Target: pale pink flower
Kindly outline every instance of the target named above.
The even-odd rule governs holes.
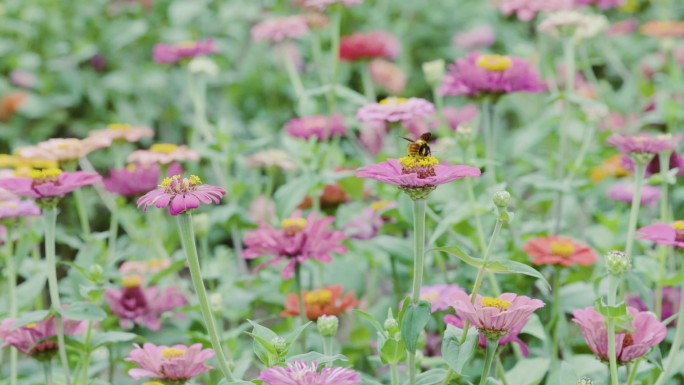
[[[17,177],[0,179],[0,187],[10,191],[14,194],[35,199],[46,199],[64,196],[83,186],[95,184],[102,179],[99,174],[88,172],[63,172],[58,169],[49,169],[45,170],[31,171],[31,177]]]
[[[148,127],[139,127],[128,124],[109,124],[105,129],[93,130],[89,132],[88,136],[91,138],[104,138],[110,141],[110,142],[115,141],[137,142],[144,138],[152,138],[154,135],[154,131]]]
[[[607,139],[607,143],[616,147],[624,154],[641,153],[656,154],[662,151],[675,149],[678,143],[684,135],[680,134],[676,135],[663,135],[653,136],[644,133],[630,136],[628,135],[614,134]]]
[[[433,115],[435,111],[434,105],[430,102],[424,99],[418,98],[402,98],[392,97],[383,100],[378,103],[370,103],[360,108],[357,112],[357,119],[361,121],[377,121],[400,122],[405,122],[417,117],[427,117]]]
[[[260,195],[250,204],[249,211],[249,217],[256,223],[266,223],[270,221],[274,218],[276,218],[276,207],[275,203],[271,198],[264,195]]]
[[[49,360],[58,352],[58,344],[56,340],[57,332],[57,324],[54,316],[50,316],[40,321],[27,324],[17,328],[14,327],[16,320],[10,318],[3,320],[0,324],[0,340],[3,340],[3,346],[12,346],[23,353],[38,360]],[[63,318],[64,334],[70,336],[81,334],[86,331],[86,323],[82,321],[75,321]]]
[[[530,21],[540,12],[552,12],[572,9],[576,7],[575,0],[497,0],[496,4],[501,12],[506,15],[510,15],[515,13],[518,19],[524,21]]]
[[[519,335],[527,322],[521,323],[509,330],[507,335],[499,339],[499,346],[513,342],[517,343],[520,347],[522,355],[526,358],[529,354],[529,348],[522,339],[521,341]],[[458,315],[448,314],[444,316],[444,322],[455,326],[461,329],[465,327],[466,320]],[[484,333],[479,332],[479,346],[485,349],[487,342]],[[470,329],[475,326],[470,325]]]
[[[373,59],[368,65],[368,70],[373,83],[382,88],[391,94],[399,94],[404,90],[407,82],[406,74],[395,64],[386,60],[380,59]]]
[[[381,150],[385,139],[387,135],[387,127],[385,121],[369,121],[365,122],[361,122],[361,128],[359,134],[359,141],[362,147],[366,149],[371,155],[376,156]]]
[[[456,47],[468,51],[481,48],[486,48],[494,44],[496,38],[494,29],[489,25],[481,25],[459,33],[452,38],[452,44]]]
[[[621,183],[619,183],[614,185],[607,190],[607,195],[612,199],[628,203],[632,202],[634,191],[634,186]],[[648,185],[644,185],[641,189],[641,197],[640,201],[641,205],[646,205],[650,206],[660,199],[661,195],[660,188]]]
[[[626,0],[575,0],[577,5],[594,5],[602,9],[616,8],[622,6]]]
[[[659,244],[678,247],[684,249],[684,221],[677,221],[671,224],[654,224],[643,227],[637,230],[637,233],[641,235],[637,240],[647,240]]]
[[[657,320],[653,313],[647,312],[640,312],[634,308],[628,306],[628,310],[632,317],[632,324],[633,332],[618,332],[615,337],[616,356],[619,363],[624,364],[631,362],[645,355],[652,347],[658,345],[666,336],[666,326]],[[590,306],[583,309],[578,309],[573,312],[573,321],[577,323],[589,347],[598,358],[604,361],[609,361],[607,330],[604,316],[597,312],[594,307]]]
[[[287,363],[285,367],[276,366],[263,370],[258,378],[266,385],[358,385],[361,381],[361,377],[359,373],[353,370],[340,367],[325,367],[318,371],[318,366],[317,362],[293,361]]]
[[[278,43],[288,39],[294,39],[302,36],[310,32],[305,16],[298,15],[291,16],[279,17],[265,20],[253,26],[251,30],[251,36],[253,41],[266,41],[270,43]]]
[[[349,221],[345,227],[345,229],[351,238],[364,240],[376,237],[385,223],[391,221],[390,219],[385,217],[384,213],[389,210],[393,209],[397,207],[397,203],[388,201],[378,201],[373,203],[368,207],[364,208],[360,215],[354,217]]]
[[[0,219],[25,217],[28,216],[40,216],[41,212],[40,208],[33,201],[27,200],[0,200]]]
[[[610,36],[623,36],[628,35],[636,30],[639,24],[638,20],[634,18],[631,18],[623,20],[614,23],[609,26],[607,33]]]
[[[202,345],[198,343],[188,347],[184,345],[164,346],[158,346],[150,343],[146,343],[141,347],[135,343],[135,348],[124,361],[135,363],[139,368],[130,369],[128,373],[133,379],[149,378],[166,381],[175,381],[180,383],[184,383],[197,376],[212,369],[205,363],[215,355],[213,349],[203,349]]]
[[[292,119],[285,124],[284,129],[290,135],[296,138],[308,139],[311,137],[315,137],[320,141],[331,138],[335,136],[340,136],[344,135],[347,129],[344,123],[342,114],[334,114],[331,118],[323,115],[315,115],[296,118]]]
[[[321,11],[334,4],[340,4],[346,7],[350,7],[358,5],[363,3],[363,0],[303,0],[303,6],[313,8]]]
[[[471,104],[467,104],[460,108],[458,108],[451,106],[445,106],[442,111],[443,118],[449,127],[454,131],[461,125],[465,124],[470,123],[477,117],[478,113],[478,109],[475,105]]]
[[[168,268],[171,264],[171,260],[167,258],[158,258],[142,261],[124,261],[119,268],[119,273],[124,276],[135,275],[140,275],[155,274]]]
[[[200,203],[209,204],[218,204],[227,191],[221,187],[203,184],[199,177],[193,175],[189,178],[182,178],[180,174],[165,178],[157,189],[151,191],[138,199],[137,205],[140,209],[142,205],[145,212],[149,206],[154,206],[158,208],[168,208],[170,214],[174,216],[199,207]]]
[[[374,59],[388,59],[393,60],[398,56],[401,47],[398,39],[393,35],[384,31],[373,31],[366,33],[362,33],[358,32],[341,38],[339,50],[339,56],[341,60],[352,61]]]
[[[56,161],[62,163],[76,161],[86,156],[95,150],[107,147],[112,144],[110,139],[99,137],[91,137],[86,139],[66,138],[55,138],[49,139],[34,146],[26,147],[18,149],[17,155],[23,158],[37,158]]]
[[[251,155],[246,159],[246,166],[254,168],[269,168],[273,167],[285,170],[293,170],[297,168],[297,164],[293,160],[293,156],[283,150],[277,149],[265,149]]]
[[[154,163],[167,164],[175,162],[191,161],[196,162],[200,160],[200,155],[195,151],[184,145],[166,144],[153,144],[149,150],[137,150],[133,152],[128,156],[127,161],[130,163],[138,163],[145,164]]]
[[[35,87],[37,82],[37,79],[34,73],[29,71],[23,70],[13,70],[10,74],[9,78],[11,83],[16,86],[29,89]]]
[[[167,63],[171,64],[187,58],[212,54],[217,52],[212,39],[206,39],[208,40],[196,41],[190,41],[172,44],[156,44],[153,51],[153,60],[157,63]]]
[[[437,284],[433,285],[422,286],[420,290],[420,299],[428,301],[431,305],[431,311],[434,312],[446,310],[449,308],[454,301],[459,299],[461,294],[465,294],[465,290],[454,284]]]

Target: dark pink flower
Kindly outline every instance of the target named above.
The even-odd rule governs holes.
[[[206,365],[207,361],[215,355],[213,349],[203,349],[202,344],[195,344],[189,347],[182,345],[175,345],[171,347],[165,346],[158,346],[150,343],[146,343],[141,347],[135,343],[136,349],[131,352],[125,361],[134,363],[140,367],[129,370],[128,374],[135,379],[147,378],[184,383],[197,376],[212,369]]]
[[[253,26],[251,30],[251,36],[253,41],[267,41],[271,43],[278,43],[288,39],[294,39],[309,33],[309,28],[306,17],[299,15],[290,16],[274,18],[265,20]]]
[[[398,56],[400,49],[400,44],[397,38],[393,35],[384,31],[372,31],[367,33],[362,33],[358,32],[341,38],[339,50],[339,56],[341,60],[349,61],[364,60],[380,58],[393,60]]]
[[[297,138],[309,139],[311,137],[315,137],[320,141],[336,136],[341,136],[345,134],[347,128],[344,123],[342,114],[334,114],[331,118],[321,115],[316,115],[292,119],[285,124],[285,131],[290,135]]]
[[[656,154],[662,151],[669,150],[673,150],[684,135],[662,135],[654,136],[646,134],[641,134],[630,136],[628,135],[614,134],[607,139],[607,143],[616,147],[624,154],[641,153],[652,154]]]
[[[160,316],[165,313],[186,305],[187,301],[178,288],[173,287],[165,289],[162,289],[156,286],[142,287],[141,277],[135,275],[131,275],[124,278],[122,289],[107,289],[105,292],[105,298],[113,314],[119,318],[120,327],[128,329],[136,325],[144,325],[151,330],[156,331],[160,330],[161,326]]]
[[[456,47],[468,51],[475,49],[490,47],[495,41],[495,30],[489,25],[483,25],[458,33],[452,39],[452,44]]]
[[[526,323],[521,323],[511,329],[507,335],[499,339],[499,345],[504,345],[513,342],[517,343],[520,346],[523,356],[527,357],[529,354],[529,347],[521,340],[519,336]],[[444,317],[444,321],[446,324],[450,324],[463,330],[466,320],[456,315],[449,314]],[[486,345],[486,338],[483,333],[479,333],[479,345],[484,348]],[[474,327],[472,324],[470,327]]]
[[[35,170],[30,172],[30,177],[19,177],[0,179],[0,187],[5,189],[17,195],[28,197],[34,199],[47,199],[51,198],[62,197],[81,187],[94,184],[102,180],[99,174],[88,172],[64,172],[58,169],[47,169],[45,170]]]
[[[487,95],[498,95],[516,92],[523,92],[536,93],[546,89],[546,85],[540,80],[538,72],[524,59],[513,56],[491,55],[472,52],[464,58],[458,59],[450,65],[449,70],[443,79],[439,91],[441,95],[462,95],[472,97]]]
[[[40,216],[41,212],[40,208],[32,201],[26,200],[8,200],[6,201],[0,201],[0,219],[10,218],[14,218],[30,216]]]
[[[627,203],[631,203],[634,195],[634,186],[622,183],[618,183],[609,188],[607,192],[609,198]],[[659,188],[654,186],[644,185],[641,189],[641,195],[640,204],[649,206],[654,204],[661,196],[661,192]]]
[[[684,248],[684,221],[677,221],[671,224],[655,224],[643,227],[636,231],[641,235],[636,240],[647,240],[659,244],[674,246],[680,248]]]
[[[678,168],[676,176],[684,176],[684,155],[681,155],[674,151],[670,155],[669,161],[669,165],[668,170],[673,170],[671,169]],[[646,167],[645,172],[645,176],[648,177],[660,173],[660,160],[658,156],[655,156]],[[633,160],[628,156],[624,156],[621,160],[624,168],[632,172],[635,170]]]
[[[36,359],[41,360],[49,360],[58,352],[58,344],[55,337],[57,336],[57,324],[54,316],[50,316],[45,319],[34,323],[30,323],[17,328],[13,326],[16,320],[9,318],[0,323],[0,340],[3,340],[3,346],[12,346],[23,353]],[[85,322],[63,319],[64,334],[70,336],[85,332],[86,326]]]
[[[678,312],[681,301],[682,293],[681,288],[667,287],[662,287],[662,297],[661,320],[665,321],[666,320]],[[641,299],[638,295],[627,295],[625,301],[627,305],[635,308],[639,311],[649,311],[648,307]],[[676,325],[676,321],[673,321],[666,326],[670,327]],[[653,301],[655,302],[656,293],[654,290],[653,297]]]
[[[378,103],[370,103],[360,108],[357,112],[357,119],[361,121],[377,121],[400,122],[406,122],[416,118],[423,118],[433,115],[435,111],[434,105],[430,102],[424,99],[418,98],[403,98],[391,97],[383,100]]]
[[[106,190],[110,192],[124,196],[140,195],[156,188],[160,177],[160,171],[159,167],[156,163],[146,164],[133,164],[133,163],[121,169],[115,169],[113,168],[109,170],[109,178],[103,180]]]
[[[340,367],[325,367],[318,371],[318,364],[315,362],[294,361],[286,363],[286,367],[276,366],[263,370],[258,378],[266,385],[358,385],[361,381],[361,377],[359,373],[353,370]]]
[[[183,59],[192,57],[212,54],[217,52],[212,39],[197,41],[191,41],[172,44],[159,44],[155,45],[153,53],[153,60],[158,63],[175,63]]]
[[[276,265],[285,259],[287,263],[281,274],[284,279],[291,279],[297,264],[301,264],[310,259],[314,259],[324,263],[330,263],[332,259],[331,253],[346,253],[347,249],[340,242],[346,237],[343,232],[328,229],[336,218],[332,217],[318,218],[317,213],[312,213],[306,218],[301,217],[301,213],[296,212],[293,217],[283,220],[280,228],[275,228],[263,222],[258,229],[250,231],[245,237],[244,241],[247,247],[243,254],[245,258],[252,259],[262,256],[273,256],[271,260],[260,265],[257,270],[266,265]]]
[[[666,336],[666,326],[657,320],[651,312],[641,312],[629,306],[628,310],[632,317],[632,324],[633,332],[620,332],[615,335],[616,354],[618,362],[622,364],[630,362],[645,355],[652,347],[658,345]],[[604,316],[599,313],[592,306],[582,309],[578,309],[573,312],[573,321],[577,323],[590,349],[601,360],[608,361],[608,349],[607,330]]]
[[[146,211],[148,207],[153,205],[158,208],[164,208],[168,207],[170,214],[174,216],[189,210],[198,208],[200,203],[209,204],[218,204],[227,191],[221,187],[202,184],[200,178],[193,175],[189,178],[184,178],[179,175],[165,178],[157,189],[151,191],[138,199],[137,206],[142,207]]]

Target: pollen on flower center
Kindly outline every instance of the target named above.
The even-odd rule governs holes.
[[[198,185],[202,184],[201,180],[198,176],[192,175],[188,178],[184,178],[180,175],[176,175],[164,178],[159,186],[165,189],[165,192],[172,194],[182,194],[196,190]]]
[[[503,55],[489,54],[479,56],[476,62],[477,66],[484,69],[489,71],[500,72],[504,71],[509,68],[512,64],[512,60],[508,57]]]
[[[424,179],[436,175],[434,168],[439,162],[437,158],[430,156],[407,156],[399,159],[399,162],[402,166],[402,174],[411,174],[413,173],[418,174],[418,179]]]
[[[574,253],[575,249],[574,245],[570,242],[566,241],[552,241],[550,245],[550,250],[552,255],[559,256],[566,258],[570,257]]]
[[[58,168],[50,168],[46,169],[40,170],[33,169],[29,171],[29,176],[36,184],[40,184],[48,182],[52,182],[56,181],[58,177],[62,172],[62,170]]]
[[[377,202],[373,202],[370,206],[371,207],[373,211],[379,211],[385,208],[389,205],[389,202],[387,201],[375,201]]]
[[[107,129],[112,130],[130,130],[132,125],[128,124],[116,123],[112,123],[107,126]]]
[[[163,383],[155,381],[151,382],[146,382],[141,385],[164,385]]]
[[[396,97],[391,97],[381,100],[380,103],[381,105],[385,105],[389,106],[400,105],[405,103],[408,102],[408,98]]]
[[[129,163],[126,167],[126,169],[130,172],[135,172],[135,171],[137,167],[135,163]]]
[[[178,148],[178,146],[174,144],[154,144],[150,147],[150,151],[157,153],[162,154],[168,155],[174,151]]]
[[[301,231],[306,227],[307,221],[305,218],[288,218],[281,221],[281,226],[287,235],[293,235]]]
[[[161,351],[162,356],[166,359],[171,359],[175,358],[184,357],[186,353],[185,350],[177,348],[166,348]]]
[[[30,323],[25,325],[26,328],[35,329],[37,325],[35,322]]]
[[[325,289],[316,290],[306,293],[304,300],[307,305],[326,305],[331,303],[332,297],[332,291]]]
[[[14,201],[2,201],[4,202],[0,202],[0,207],[11,208],[9,209],[14,209],[18,207],[18,204]]]
[[[483,297],[481,301],[481,305],[484,307],[493,307],[497,308],[502,311],[505,310],[512,305],[512,303],[498,298],[487,297]]]
[[[141,277],[137,275],[131,275],[129,276],[125,276],[122,280],[122,286],[125,288],[135,288],[141,285]]]
[[[684,221],[680,220],[673,223],[672,226],[676,231],[680,232],[684,232]]]

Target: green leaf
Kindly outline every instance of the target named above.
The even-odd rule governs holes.
[[[337,361],[342,361],[346,362],[350,360],[345,356],[340,354],[334,355],[326,355],[316,352],[311,351],[307,353],[293,356],[287,359],[288,362],[295,361],[317,362],[318,364],[322,364],[331,363]]]
[[[103,309],[96,305],[90,303],[82,302],[77,302],[69,305],[67,308],[61,309],[60,313],[64,317],[71,320],[84,321],[100,321],[106,318],[106,313]]]
[[[457,257],[467,264],[472,266],[476,268],[480,268],[483,264],[483,260],[479,258],[469,256],[457,246],[450,246],[444,247],[434,248],[430,249],[425,252],[426,254],[432,252],[444,252]]]
[[[384,334],[385,332],[384,328],[383,328],[377,320],[370,314],[361,310],[357,309],[353,309],[353,312],[358,315],[370,322],[375,328],[379,333]]]
[[[540,272],[533,268],[528,265],[519,262],[508,260],[496,260],[488,263],[487,270],[494,273],[507,274],[521,274],[531,276],[536,278],[542,281],[546,285],[549,290],[551,290],[551,286],[545,278]]]
[[[288,183],[282,186],[276,191],[274,196],[279,217],[283,218],[291,214],[296,207],[305,197],[309,189],[314,184],[306,177],[302,176],[292,180]]]
[[[657,346],[649,352],[646,357],[647,361],[653,363],[662,373],[663,369],[663,358],[659,346]]]
[[[401,335],[404,342],[409,353],[415,353],[417,340],[420,334],[427,324],[431,316],[431,306],[429,302],[421,299],[417,304],[410,303],[405,305],[404,309],[406,309],[401,325]]]
[[[138,336],[133,333],[122,332],[112,331],[110,332],[100,332],[93,335],[91,342],[91,350],[94,350],[104,345],[134,340]]]
[[[508,385],[535,385],[540,383],[548,371],[550,364],[550,360],[546,358],[530,358],[519,360],[515,366],[506,373],[506,377]]]
[[[442,356],[445,361],[451,370],[458,374],[462,374],[463,368],[474,355],[479,339],[479,333],[473,328],[469,328],[466,338],[462,346],[460,342],[463,336],[463,330],[451,325],[447,325],[442,344]]]
[[[448,374],[447,370],[436,368],[437,369],[432,369],[422,373],[418,374],[416,378],[416,385],[427,385],[442,384],[444,380]]]
[[[576,385],[577,381],[577,376],[571,365],[564,361],[562,361],[559,368],[557,380],[553,383],[560,385]]]
[[[402,362],[406,357],[406,346],[402,340],[397,341],[395,338],[391,338],[386,340],[385,340],[380,350],[380,355],[382,362],[386,364],[397,363]]]
[[[266,365],[270,367],[277,363],[278,354],[271,342],[274,338],[279,336],[276,333],[265,327],[258,324],[258,323],[248,320],[248,321],[253,327],[253,332],[245,332],[254,338],[253,349],[258,358]]]
[[[14,328],[18,328],[26,325],[32,323],[40,321],[46,318],[50,313],[48,310],[39,310],[25,313],[14,322],[12,326]]]
[[[289,348],[299,336],[312,322],[310,321],[305,324],[301,325],[294,330],[285,337],[285,339],[287,346],[287,350],[289,350]]]

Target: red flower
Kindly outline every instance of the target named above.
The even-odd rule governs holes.
[[[577,264],[586,266],[592,264],[596,259],[596,253],[588,246],[576,241],[571,238],[558,236],[547,236],[549,237],[534,238],[528,241],[522,248],[526,253],[533,258],[533,263],[539,265],[552,264],[566,266],[571,266]]]
[[[302,295],[307,318],[315,322],[320,316],[327,315],[338,315],[351,308],[355,307],[358,302],[352,290],[343,296],[342,295],[343,285],[327,286],[321,289],[310,291],[302,291]],[[299,316],[299,298],[294,294],[289,294],[285,301],[285,309],[281,314],[284,316]]]
[[[398,56],[400,49],[400,44],[396,37],[384,31],[373,31],[368,33],[355,33],[351,35],[343,37],[340,42],[339,55],[340,59],[348,61],[352,61],[368,59],[381,58],[393,60]]]

